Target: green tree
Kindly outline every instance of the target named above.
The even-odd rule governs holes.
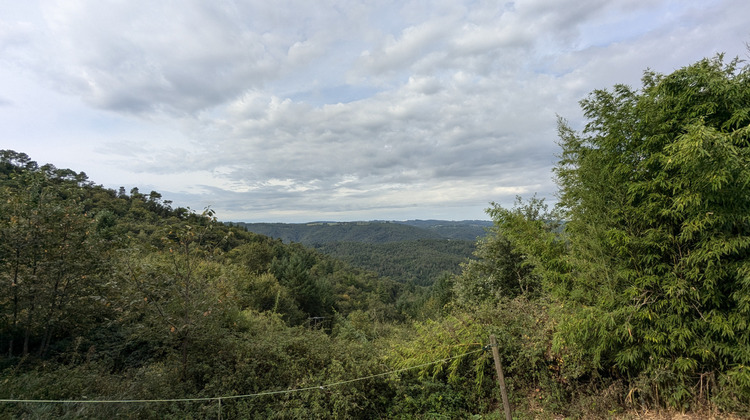
[[[26,356],[35,345],[39,355],[44,356],[56,338],[65,338],[81,332],[90,325],[87,321],[96,316],[103,305],[98,297],[102,297],[101,266],[106,249],[93,231],[94,220],[84,212],[80,193],[83,186],[87,185],[85,175],[66,170],[58,170],[48,164],[38,169],[35,163],[20,158],[4,162],[16,168],[7,172],[1,187],[4,199],[0,206],[0,303],[3,336],[8,338],[8,354],[20,353]],[[22,346],[17,348],[19,340],[22,336]]]
[[[750,402],[750,199],[750,71],[737,60],[726,62],[720,55],[664,75],[646,71],[640,91],[619,84],[612,91],[596,90],[580,104],[589,122],[580,134],[560,120],[562,155],[556,171],[560,188],[560,207],[565,216],[566,266],[547,269],[547,276],[554,272],[557,280],[563,278],[566,288],[560,289],[557,297],[574,306],[561,326],[560,345],[575,346],[601,370],[613,365],[626,376],[646,378],[649,385],[637,387],[641,394],[657,404],[664,400],[679,406],[716,391],[707,388],[714,378],[731,390],[731,400]]]
[[[563,250],[555,235],[559,227],[557,216],[551,213],[543,199],[533,198],[526,204],[519,196],[513,209],[508,210],[495,203],[487,211],[495,223],[487,235],[479,240],[474,255],[475,259],[463,265],[463,271],[455,283],[456,303],[469,307],[484,302],[520,296],[527,298],[537,298],[541,291],[539,275],[533,271],[535,266],[548,265],[556,261]]]
[[[305,249],[297,244],[290,246],[290,252],[273,260],[270,266],[270,272],[278,279],[280,284],[291,290],[292,294],[295,298],[300,309],[310,317],[317,318],[332,316],[334,308],[333,293],[325,275],[328,274],[324,267],[322,271],[319,262],[314,251]]]
[[[153,343],[159,343],[169,355],[177,355],[181,367],[180,380],[189,381],[195,374],[193,367],[197,347],[204,347],[215,338],[220,316],[235,299],[226,299],[227,291],[236,289],[235,284],[221,285],[229,277],[234,284],[239,274],[212,260],[218,244],[205,240],[216,223],[197,225],[183,222],[175,226],[167,226],[156,232],[161,235],[162,249],[147,251],[122,250],[117,276],[125,295],[117,301],[120,309],[125,315],[124,323],[136,340],[145,338]],[[210,220],[213,214],[209,209],[200,216]]]

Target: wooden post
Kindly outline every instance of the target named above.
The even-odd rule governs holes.
[[[511,410],[508,399],[507,394],[503,372],[500,360],[498,345],[494,333],[490,337],[490,344],[492,351],[497,377],[501,392],[504,408],[506,420],[512,420]]]

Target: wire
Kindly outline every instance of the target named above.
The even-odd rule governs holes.
[[[223,397],[214,397],[217,398],[226,399],[252,397],[258,396],[298,392],[316,389],[322,389],[365,380],[389,375],[419,368],[435,364],[442,363],[468,355],[484,351],[484,348],[481,349],[465,353],[455,356],[410,367],[354,379],[337,382],[324,385],[278,391],[270,391],[253,394],[238,395]]]
[[[135,399],[113,400],[64,400],[42,399],[37,400],[31,399],[0,399],[0,403],[38,403],[81,404],[108,403],[148,403],[171,402],[219,401],[219,404],[223,400],[247,398],[271,395],[286,394],[314,390],[324,390],[327,388],[394,374],[445,362],[473,354],[485,351],[485,346],[480,349],[454,356],[414,366],[381,373],[344,381],[335,382],[322,385],[291,389],[272,391],[265,391],[256,393],[237,395],[214,397],[180,398],[172,399]]]

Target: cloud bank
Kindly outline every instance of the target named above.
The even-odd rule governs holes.
[[[510,204],[515,196],[537,194],[554,200],[555,187],[550,171],[556,159],[556,115],[581,125],[577,102],[591,90],[625,82],[635,86],[646,67],[665,73],[716,53],[744,55],[750,4],[741,0],[711,1],[568,1],[534,0],[510,2],[324,0],[320,1],[100,1],[76,0],[0,6],[0,67],[1,85],[0,101],[3,147],[27,152],[37,160],[86,171],[93,180],[114,187],[125,184],[156,189],[178,205],[211,206],[223,220],[294,221],[429,218],[480,218],[490,201]]]

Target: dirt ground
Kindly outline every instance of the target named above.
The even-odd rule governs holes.
[[[636,413],[630,413],[616,419],[621,420],[634,420],[638,419],[649,420],[747,420],[748,418],[729,414],[705,412],[695,413],[680,413],[661,411],[646,411],[648,412]]]
[[[623,413],[607,418],[610,420],[750,420],[750,417],[742,416],[731,414],[708,412],[686,413],[682,413],[671,411],[642,411],[640,412],[633,412]],[[553,420],[566,420],[570,419],[563,416],[553,416]],[[598,418],[590,417],[586,417],[582,420],[598,420]]]

